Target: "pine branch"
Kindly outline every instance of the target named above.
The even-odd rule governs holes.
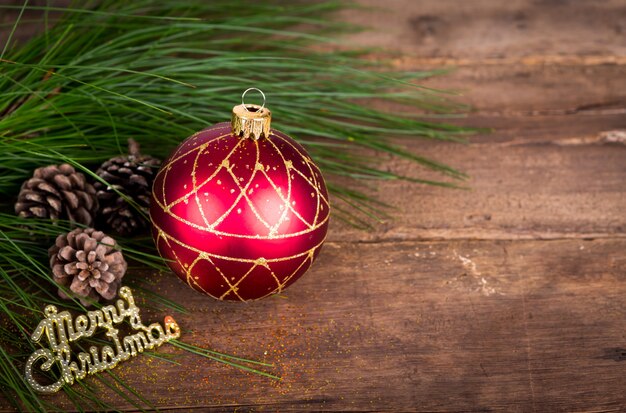
[[[0,70],[0,193],[12,195],[34,166],[50,163],[53,150],[80,163],[91,166],[123,151],[126,139],[131,136],[155,149],[154,155],[164,157],[181,139],[198,130],[229,118],[229,110],[238,99],[240,91],[252,85],[265,90],[275,115],[276,126],[303,142],[331,180],[334,174],[375,179],[402,179],[406,177],[377,170],[375,164],[337,162],[334,168],[323,168],[328,162],[362,147],[406,158],[459,180],[464,176],[452,169],[388,144],[390,135],[445,140],[460,140],[468,130],[374,110],[365,103],[372,99],[398,101],[410,106],[434,109],[449,108],[441,93],[413,85],[409,80],[431,73],[387,74],[350,52],[311,52],[307,44],[334,41],[319,32],[340,29],[325,15],[341,7],[340,2],[242,2],[241,8],[231,1],[206,2],[198,0],[187,2],[143,0],[128,2],[119,1],[95,2],[94,8],[68,8],[60,21],[46,32],[22,45],[8,49]],[[339,151],[319,150],[319,142],[347,144]],[[288,27],[305,22],[310,31],[293,31]],[[39,154],[29,151],[28,143],[45,149]],[[49,7],[35,7],[44,11],[61,10]]]
[[[275,125],[306,145],[329,180],[329,188],[335,197],[334,214],[362,228],[385,216],[385,205],[363,191],[338,183],[347,179],[364,188],[369,180],[405,179],[424,184],[455,186],[466,176],[455,169],[413,153],[391,142],[390,137],[461,141],[470,129],[423,121],[410,114],[385,113],[367,106],[374,99],[442,113],[462,108],[447,102],[445,94],[415,85],[413,81],[439,72],[387,73],[386,68],[361,59],[363,51],[345,50],[329,52],[312,51],[310,44],[337,44],[336,35],[355,28],[333,21],[328,14],[347,6],[343,1],[330,1],[158,0],[90,0],[66,8],[30,5],[0,6],[19,15],[0,54],[0,194],[4,195],[3,210],[9,210],[19,187],[38,166],[69,161],[84,171],[94,170],[100,162],[125,152],[127,138],[134,138],[162,159],[185,137],[212,124],[227,119],[242,90],[253,85],[264,90],[274,113]],[[68,228],[62,223],[21,219],[0,212],[0,312],[5,323],[0,323],[0,388],[16,409],[40,411],[59,408],[33,393],[17,367],[35,348],[27,338],[44,305],[53,304],[78,311],[85,311],[79,301],[61,301],[47,267],[46,249],[58,234]],[[404,158],[441,173],[442,182],[398,175],[378,168],[376,157],[384,154]],[[89,380],[62,390],[78,410],[115,410],[104,402]],[[276,379],[272,374],[257,369],[272,366],[176,342],[180,349]],[[142,265],[161,270],[163,262],[153,250],[146,251],[141,240],[120,240],[125,256]],[[40,12],[45,32],[19,45],[12,40],[25,11]],[[138,409],[152,409],[147,400],[113,374],[99,380]],[[154,303],[179,311],[185,308],[152,292],[131,275],[126,279]],[[51,13],[62,13],[55,24],[47,24]]]

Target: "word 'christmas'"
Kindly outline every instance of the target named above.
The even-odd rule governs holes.
[[[75,380],[83,379],[87,374],[94,374],[115,367],[120,361],[124,361],[147,349],[151,349],[180,336],[180,328],[172,316],[165,316],[164,327],[157,323],[145,326],[142,322],[130,288],[121,287],[119,294],[122,299],[117,301],[117,307],[110,305],[104,307],[100,310],[89,311],[78,316],[73,320],[69,311],[57,312],[55,305],[49,305],[44,308],[45,317],[39,324],[31,336],[33,342],[38,343],[46,335],[50,348],[42,348],[33,352],[26,363],[25,373],[26,381],[39,393],[55,393],[65,384],[73,384]],[[69,343],[94,334],[97,328],[106,329],[106,336],[112,340],[114,347],[105,344],[100,350],[96,346],[89,347],[89,353],[83,352],[78,353],[76,361],[72,361],[72,350]],[[33,376],[33,368],[40,359],[44,359],[40,367],[42,371],[49,371],[56,362],[61,370],[61,376],[54,384],[42,385]],[[120,339],[118,329],[113,326],[122,322],[127,318],[133,330],[138,331]]]

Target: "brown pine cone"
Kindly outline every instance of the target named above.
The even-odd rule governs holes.
[[[49,218],[53,220],[63,219],[86,225],[92,225],[98,206],[95,189],[86,179],[82,173],[78,172],[69,164],[62,164],[37,168],[34,172],[33,177],[23,183],[15,207],[15,212],[21,217]]]
[[[109,187],[100,182],[94,183],[100,205],[99,226],[125,236],[138,234],[147,230],[149,226],[149,222],[147,218],[153,181],[160,165],[161,161],[153,157],[140,154],[138,143],[132,139],[129,139],[129,155],[112,158],[101,165],[96,174],[109,183]],[[113,188],[134,201],[143,213],[141,213],[116,192]]]
[[[68,287],[81,302],[85,306],[90,305],[92,301],[99,301],[100,297],[110,301],[116,296],[127,268],[127,264],[121,251],[115,249],[116,241],[102,232],[91,228],[78,228],[68,233],[59,235],[54,245],[48,249],[53,277],[58,284]],[[58,293],[60,297],[66,299],[70,298],[60,287]]]

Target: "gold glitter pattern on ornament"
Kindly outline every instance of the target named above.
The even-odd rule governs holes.
[[[163,327],[158,323],[153,323],[146,327],[142,322],[139,313],[140,309],[136,305],[130,288],[123,286],[118,293],[122,299],[117,301],[117,307],[111,305],[79,315],[74,321],[68,310],[58,313],[57,306],[47,305],[44,310],[45,317],[39,324],[31,336],[31,340],[38,344],[45,335],[51,348],[41,348],[33,352],[26,363],[25,372],[25,379],[35,391],[42,393],[53,393],[59,391],[65,383],[73,384],[75,380],[82,380],[88,374],[94,374],[116,367],[118,363],[137,355],[147,349],[152,349],[180,336],[180,327],[170,315],[165,317]],[[106,336],[114,343],[114,348],[109,345],[103,345],[100,351],[94,346],[89,347],[89,353],[81,352],[77,355],[78,362],[72,359],[72,350],[69,343],[93,335],[98,328],[106,330]],[[45,360],[40,366],[41,371],[48,371],[57,363],[62,375],[54,384],[42,385],[33,377],[33,368],[40,359]],[[119,338],[119,329],[113,325],[122,323],[127,317],[133,330],[138,332]]]
[[[171,217],[187,225],[199,230],[222,236],[259,239],[280,239],[305,235],[319,228],[327,223],[330,214],[326,213],[323,220],[318,221],[320,211],[326,208],[327,212],[330,206],[329,201],[321,191],[321,176],[318,181],[317,174],[310,165],[315,165],[309,157],[303,154],[287,140],[278,135],[272,133],[271,136],[280,140],[294,149],[301,157],[301,162],[305,164],[312,176],[308,177],[299,170],[293,167],[292,161],[287,161],[280,150],[272,140],[268,140],[282,161],[288,176],[288,187],[289,191],[286,197],[282,195],[280,189],[271,179],[261,164],[259,168],[259,154],[258,141],[253,141],[256,146],[257,154],[257,159],[253,173],[244,187],[239,184],[239,180],[232,171],[232,165],[229,161],[244,140],[239,140],[222,162],[209,177],[198,183],[196,179],[196,173],[199,157],[209,146],[217,141],[232,136],[229,132],[175,157],[161,168],[156,177],[155,182],[159,180],[159,175],[163,175],[161,179],[162,193],[165,194],[167,177],[172,165],[197,151],[191,174],[192,178],[192,188],[184,195],[168,203],[156,196],[153,189],[153,198],[164,212]],[[239,194],[225,213],[213,222],[209,223],[200,204],[198,194],[203,186],[213,180],[224,168],[235,181]],[[259,171],[264,176],[283,202],[284,209],[280,219],[276,224],[270,225],[262,218],[247,194],[250,185]],[[234,211],[236,206],[242,198],[257,218],[269,231],[267,235],[254,235],[230,233],[215,229],[221,223]],[[296,173],[304,179],[311,187],[317,203],[316,214],[313,222],[309,222],[294,209],[290,197],[291,193],[292,173]],[[192,196],[199,207],[205,226],[199,225],[172,212],[172,208],[182,202],[187,203]],[[287,218],[288,210],[308,227],[304,230],[286,234],[277,234],[275,230],[281,226]],[[191,139],[199,133],[192,135]]]
[[[259,265],[268,269],[273,277],[277,284],[276,288],[263,296],[256,299],[261,299],[274,294],[281,292],[292,278],[306,265],[308,269],[312,263],[315,255],[315,251],[323,245],[324,239],[319,243],[310,249],[301,253],[286,257],[271,259],[260,258],[256,259],[245,259],[234,257],[230,257],[213,254],[200,250],[180,241],[165,232],[154,223],[158,233],[156,244],[160,254],[162,254],[158,246],[161,239],[167,244],[177,261],[181,261],[171,244],[173,243],[188,249],[198,254],[192,264],[184,267],[186,281],[190,287],[197,289],[210,296],[217,299],[222,300],[231,292],[241,301],[246,301],[237,292],[237,286]],[[218,272],[229,288],[227,292],[217,297],[204,289],[194,278],[192,274],[194,268],[200,260],[205,260],[211,264]],[[217,258],[228,261],[233,261],[254,264],[234,285],[211,258]],[[300,265],[288,276],[281,282],[268,265],[272,263],[291,260],[296,258],[302,258]]]
[[[305,154],[288,140],[272,132],[269,139],[265,139],[282,162],[287,175],[286,195],[272,180],[268,172],[269,167],[260,163],[259,141],[249,139],[247,142],[255,145],[256,152],[255,161],[251,175],[246,183],[242,185],[233,171],[234,164],[230,160],[237,150],[246,140],[239,139],[219,165],[206,179],[198,183],[197,172],[200,155],[219,140],[233,137],[230,131],[187,151],[182,146],[170,161],[163,165],[156,177],[155,182],[161,179],[161,193],[166,194],[166,185],[168,174],[174,164],[196,153],[191,173],[192,185],[185,194],[169,202],[162,198],[157,197],[153,187],[153,198],[161,210],[172,218],[198,230],[224,237],[259,239],[283,239],[310,234],[328,223],[330,206],[328,198],[322,193],[323,181],[316,166],[309,156]],[[189,286],[217,299],[223,300],[232,293],[238,300],[245,301],[238,293],[238,286],[258,267],[264,267],[276,283],[275,289],[269,291],[259,299],[281,292],[295,275],[311,266],[317,251],[323,243],[325,238],[308,250],[286,257],[249,259],[212,254],[192,246],[171,235],[163,228],[153,221],[157,233],[156,244],[159,251],[162,240],[183,270],[185,279]],[[238,192],[237,196],[221,216],[210,222],[202,208],[198,194],[202,192],[202,187],[216,178],[221,171],[226,171],[233,180],[235,187],[230,193]],[[279,219],[273,224],[265,221],[250,198],[251,185],[258,173],[262,175],[276,193],[281,202],[280,206],[282,210]],[[215,228],[232,214],[242,213],[235,208],[243,200],[259,222],[267,229],[267,235],[261,234],[254,235],[231,233],[221,231]],[[294,208],[294,201],[291,197],[292,183],[295,173],[311,187],[311,197],[316,207],[313,219],[308,220]],[[205,261],[213,266],[224,282],[227,290],[218,296],[212,294],[200,285],[194,276],[194,269],[201,261]],[[193,222],[174,213],[171,209],[182,202],[188,203],[192,198],[198,207],[203,225]],[[252,264],[245,273],[235,280],[228,277],[216,263],[215,259]],[[295,270],[281,280],[272,269],[272,263],[301,259]],[[281,234],[277,231],[285,221],[289,219],[289,212],[307,228],[296,232]],[[299,155],[299,159],[287,160],[278,146],[274,143],[274,139],[288,145]],[[191,263],[184,264],[176,252],[175,244],[197,254]],[[295,167],[293,163],[298,163],[306,168],[310,177]],[[192,143],[200,131],[188,138]]]

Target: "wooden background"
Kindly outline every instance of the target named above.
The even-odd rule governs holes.
[[[172,275],[147,274],[159,292],[188,306],[190,315],[173,314],[184,329],[184,340],[206,347],[275,363],[283,382],[275,382],[163,346],[161,351],[178,355],[179,366],[142,356],[119,366],[116,371],[162,410],[286,411],[317,410],[340,411],[612,411],[626,411],[626,5],[624,1],[513,0],[507,1],[359,0],[363,4],[385,9],[344,12],[337,18],[370,26],[374,30],[347,38],[352,45],[375,46],[400,52],[394,63],[403,70],[456,67],[453,73],[426,81],[426,85],[463,91],[460,100],[476,109],[458,124],[494,128],[492,133],[474,136],[467,145],[415,141],[414,150],[455,166],[471,175],[471,191],[448,190],[399,182],[380,182],[377,195],[393,204],[395,218],[369,232],[359,232],[333,221],[328,241],[312,270],[282,296],[248,304],[215,302],[188,289]],[[409,163],[381,157],[380,162],[389,169],[423,177],[430,174]],[[134,410],[127,401],[111,398],[121,409]]]

